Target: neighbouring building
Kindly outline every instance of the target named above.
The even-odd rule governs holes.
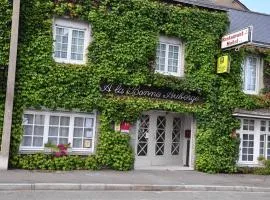
[[[195,5],[205,7],[211,8],[209,7],[216,8],[220,8],[231,9],[229,8],[240,10],[249,11],[249,10],[245,5],[240,2],[242,1],[236,0],[175,0],[176,2],[180,2],[189,5]]]
[[[267,94],[269,91],[269,76],[268,72],[269,68],[269,56],[267,61],[266,55],[269,54],[270,44],[269,30],[270,26],[270,15],[247,11],[231,10],[230,9],[229,14],[231,24],[230,27],[230,32],[241,29],[243,27],[252,26],[253,31],[251,43],[244,47],[250,50],[248,54],[245,57],[243,63],[243,89],[246,94],[251,95],[260,95],[267,99]],[[244,109],[236,108],[233,115],[237,117],[241,120],[241,128],[237,131],[240,136],[240,147],[239,164],[253,166],[259,164],[258,157],[262,155],[266,159],[270,159],[270,137],[269,133],[270,129],[269,113],[270,115],[269,105],[247,111]]]
[[[257,158],[263,155],[267,160],[270,156],[269,65],[269,50],[270,46],[269,29],[270,16],[249,11],[240,1],[180,1],[159,1],[137,0],[124,1],[68,0],[56,1],[22,0],[19,33],[17,73],[11,142],[10,167],[30,169],[83,169],[105,167],[121,170],[134,169],[195,169],[208,172],[234,172],[237,165],[254,166],[259,164]],[[224,35],[243,30],[248,27],[251,32],[247,42],[221,49],[221,42]],[[217,59],[222,56],[230,56],[230,70],[221,74],[217,73]],[[61,149],[55,149],[60,143],[69,146],[68,159],[61,154]],[[59,152],[57,159],[45,149]],[[5,65],[7,60],[0,58],[0,64]],[[0,41],[0,46],[5,46],[7,41]]]
[[[249,10],[245,5],[240,2],[242,1],[236,0],[214,0],[214,4],[215,3],[219,5],[226,6],[224,7],[232,8],[240,10],[249,11]]]

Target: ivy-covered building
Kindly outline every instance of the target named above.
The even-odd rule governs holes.
[[[10,167],[29,169],[85,169],[110,168],[119,170],[169,168],[195,169],[208,172],[234,172],[238,164],[246,165],[257,164],[257,159],[261,154],[269,159],[270,154],[270,114],[254,115],[258,108],[269,108],[269,98],[267,86],[269,61],[269,38],[261,36],[261,25],[268,28],[270,16],[246,11],[239,11],[208,2],[200,3],[200,1],[114,0],[101,1],[97,0],[21,0],[20,21],[15,96],[10,151]],[[6,67],[8,60],[8,41],[11,7],[8,0],[1,0],[0,26],[3,31],[0,43],[0,64]],[[227,33],[240,30],[253,24],[253,42],[240,48],[221,49],[221,38]],[[224,55],[230,55],[230,73],[217,74],[217,59]],[[3,118],[4,90],[0,96],[0,123]],[[64,149],[53,147],[60,144],[70,147],[68,152]],[[49,148],[59,153],[48,153]],[[255,21],[244,20],[240,21],[241,17]],[[262,17],[264,22],[255,18]]]
[[[236,108],[233,115],[241,120],[241,125],[237,132],[240,137],[240,148],[238,164],[241,165],[255,166],[259,164],[258,157],[263,157],[266,159],[270,159],[270,134],[269,136],[270,126],[269,115],[270,113],[268,101],[269,89],[269,59],[270,39],[268,31],[270,27],[270,15],[253,12],[234,10],[229,10],[230,28],[230,33],[243,27],[251,26],[252,30],[252,35],[251,42],[244,47],[247,52],[243,60],[243,90],[245,94],[259,98],[259,105],[249,110],[242,108]]]

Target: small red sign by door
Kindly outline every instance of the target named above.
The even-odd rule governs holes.
[[[131,126],[131,124],[127,122],[121,122],[120,127],[120,132],[130,133],[129,132],[129,130]]]
[[[191,136],[191,130],[185,130],[185,138],[190,138]]]

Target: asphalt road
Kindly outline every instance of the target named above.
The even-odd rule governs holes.
[[[115,191],[0,191],[0,200],[63,200],[125,200],[230,200],[234,199],[241,200],[252,200],[256,199],[263,200],[270,200],[270,193],[244,192],[137,192]]]

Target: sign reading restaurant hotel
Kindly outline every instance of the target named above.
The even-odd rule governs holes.
[[[228,34],[222,37],[222,39],[221,48],[224,49],[235,46],[249,42],[250,42],[252,31],[251,33],[252,29],[250,26],[239,31]]]
[[[118,85],[112,84],[102,84],[100,87],[101,92],[106,93],[112,93],[118,95],[134,96],[141,97],[145,97],[158,99],[175,100],[180,101],[187,102],[191,104],[193,103],[200,102],[202,98],[195,93],[190,93],[182,91],[175,91],[171,89],[167,88],[159,88],[144,86],[138,86],[134,87],[130,86],[126,86],[119,84]]]

